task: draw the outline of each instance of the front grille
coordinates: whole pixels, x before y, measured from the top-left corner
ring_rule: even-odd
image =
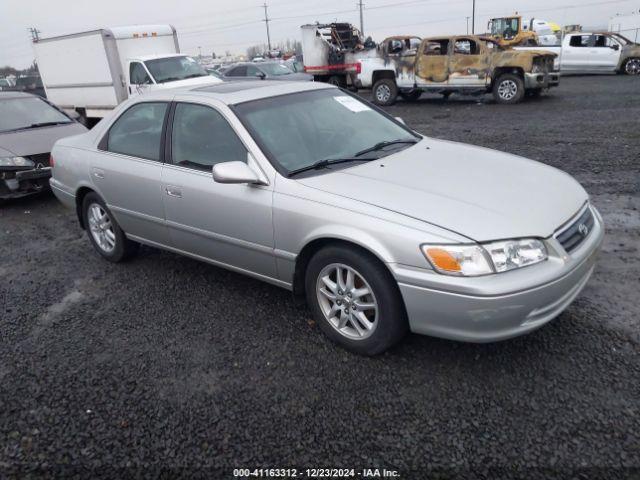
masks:
[[[34,162],[36,166],[40,164],[44,167],[49,167],[50,165],[50,153],[43,153],[41,154],[29,155],[28,158],[32,160]]]
[[[587,209],[574,221],[567,227],[559,232],[556,237],[567,253],[570,253],[581,245],[584,240],[586,239],[593,229],[595,220],[590,208],[588,206]]]

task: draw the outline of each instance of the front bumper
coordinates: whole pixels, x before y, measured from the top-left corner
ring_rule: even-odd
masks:
[[[525,89],[529,90],[532,89],[545,89],[557,86],[559,85],[560,77],[560,72],[548,72],[546,73],[543,72],[539,73],[525,73]]]
[[[602,219],[595,209],[591,207],[595,217],[595,227],[581,246],[568,255],[554,238],[547,240],[550,256],[546,262],[516,271],[482,277],[454,278],[456,284],[449,283],[446,289],[433,288],[439,277],[446,282],[452,278],[427,270],[419,271],[396,265],[391,268],[398,281],[409,319],[410,329],[416,333],[469,342],[489,342],[503,340],[530,332],[542,326],[560,314],[576,298],[591,276],[604,234]]]
[[[18,198],[37,193],[48,187],[49,179],[51,176],[51,167],[43,167],[34,169],[13,171],[5,170],[0,173],[0,198],[6,199],[13,198]]]

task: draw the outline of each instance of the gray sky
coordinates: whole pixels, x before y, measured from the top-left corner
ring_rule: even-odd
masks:
[[[264,15],[260,0],[238,0],[232,1],[204,0],[0,0],[0,66],[9,65],[20,68],[28,66],[34,59],[27,29],[32,26],[40,29],[42,37],[84,31],[107,26],[160,23],[171,23],[177,28],[181,50],[186,53],[197,54],[200,45],[203,54],[231,52],[244,54],[247,46],[266,42]],[[466,16],[471,16],[472,0],[362,0],[365,4],[364,19],[364,33],[378,40],[393,34],[415,34],[420,36],[461,33],[466,32]],[[611,16],[640,10],[640,0],[476,0],[476,31],[484,31],[489,17],[513,14],[516,10],[528,18],[532,16],[561,24],[579,24],[596,27],[606,27]],[[305,0],[267,0],[272,40],[299,39],[299,26],[305,23],[324,22],[336,20],[360,23],[355,0],[327,0],[320,2]]]

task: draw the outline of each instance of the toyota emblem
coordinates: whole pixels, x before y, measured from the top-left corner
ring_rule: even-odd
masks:
[[[589,228],[583,223],[578,226],[578,230],[581,235],[585,237],[587,236],[589,232]]]

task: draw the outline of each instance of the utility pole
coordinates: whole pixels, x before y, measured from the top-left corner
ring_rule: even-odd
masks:
[[[32,27],[27,29],[30,32],[33,43],[39,41],[39,35],[41,32],[36,28]]]
[[[363,9],[364,5],[362,2],[362,0],[358,0],[360,1],[356,4],[359,8],[360,20],[360,31],[363,36],[364,36],[363,17]]]
[[[468,36],[469,32],[469,22],[470,16],[466,16],[466,33]]]
[[[472,19],[472,34],[475,34],[475,10],[476,0],[473,0],[473,4]]]
[[[266,27],[267,38],[268,42],[268,47],[269,53],[271,50],[270,34],[269,29],[269,21],[270,21],[268,17],[267,10],[268,7],[266,1],[265,1],[263,5],[264,10],[265,14],[265,19],[264,19]]]

